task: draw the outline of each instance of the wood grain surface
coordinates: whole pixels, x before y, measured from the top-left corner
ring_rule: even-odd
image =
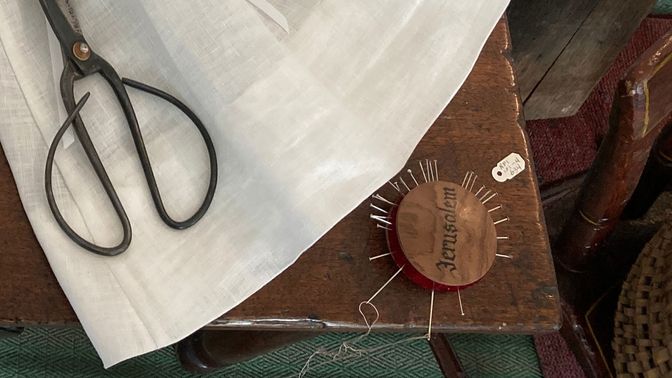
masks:
[[[568,44],[581,25],[600,0],[567,0],[563,1],[551,0],[538,0],[534,1],[522,0],[512,0],[507,12],[511,31],[511,37],[513,46],[512,53],[516,68],[521,98],[525,102]]]
[[[516,65],[520,71],[526,120],[565,117],[575,114],[626,44],[643,19],[650,11],[656,0],[613,0],[527,1],[521,0],[512,2],[511,17]]]
[[[467,286],[481,279],[488,271],[494,262],[496,250],[496,232],[493,220],[487,210],[475,195],[457,184],[443,181],[437,181],[422,184],[412,190],[403,198],[396,213],[396,224],[398,238],[404,254],[411,265],[425,277],[434,282],[450,286]]]
[[[436,296],[433,327],[437,331],[523,332],[530,333],[558,329],[559,309],[557,289],[537,184],[521,113],[521,105],[511,62],[509,36],[506,20],[502,19],[495,28],[466,82],[414,151],[411,160],[430,158],[440,161],[439,178],[459,183],[465,171],[472,170],[482,175],[482,182],[496,188],[503,212],[512,220],[497,226],[498,233],[509,236],[508,243],[499,244],[499,251],[514,256],[512,261],[497,262],[483,280],[462,292],[462,298],[466,315],[460,316],[457,297],[453,292]],[[285,271],[245,302],[213,322],[209,327],[249,329],[335,330],[362,330],[366,327],[357,309],[360,302],[369,298],[397,269],[392,261],[381,259],[370,262],[369,257],[386,251],[385,235],[369,219],[369,205],[366,199]],[[7,163],[3,158],[0,163],[0,212],[3,216],[0,226],[0,325],[73,324],[76,318],[49,268],[45,257],[33,235],[20,203]],[[375,329],[425,332],[428,324],[429,292],[404,279],[395,279],[374,301],[381,314]],[[513,179],[500,184],[487,175],[495,164],[511,152],[517,152],[526,159],[528,168]]]

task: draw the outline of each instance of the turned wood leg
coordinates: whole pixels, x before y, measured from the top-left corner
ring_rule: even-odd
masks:
[[[624,211],[624,216],[628,219],[635,219],[644,216],[660,194],[664,191],[672,177],[672,128],[668,127],[662,132],[651,154],[637,187]]]
[[[466,374],[460,362],[458,357],[447,338],[445,334],[433,334],[429,342],[437,362],[444,376],[452,378],[455,377],[466,377]]]
[[[230,365],[238,363],[281,348],[299,341],[319,336],[318,332],[264,331],[241,331],[219,330],[200,330],[178,343],[176,350],[179,361],[184,369],[192,372],[205,373]]]

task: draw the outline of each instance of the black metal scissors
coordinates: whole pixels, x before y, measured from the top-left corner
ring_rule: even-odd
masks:
[[[196,115],[184,104],[170,94],[136,81],[120,77],[108,62],[92,51],[82,34],[77,20],[67,0],[39,0],[43,11],[61,45],[64,63],[64,67],[60,80],[60,91],[64,105],[69,115],[58,131],[51,144],[48,152],[45,171],[45,186],[47,198],[51,210],[58,224],[71,239],[80,246],[94,253],[107,256],[113,256],[121,253],[127,249],[131,241],[131,228],[129,220],[83,123],[79,113],[89,96],[87,92],[76,105],[73,88],[75,81],[96,73],[101,75],[111,87],[120,104],[126,119],[156,208],[163,222],[174,229],[184,229],[198,222],[206,212],[213,198],[217,182],[217,163],[215,150],[211,139],[205,127]],[[182,111],[194,124],[202,136],[206,146],[210,163],[210,173],[208,190],[200,207],[191,217],[182,221],[177,221],[170,217],[166,211],[156,181],[135,113],[124,85],[126,85],[162,98]],[[121,223],[124,236],[118,245],[110,247],[99,246],[84,239],[73,230],[64,219],[55,201],[52,185],[52,171],[56,149],[64,133],[71,124],[74,124],[75,132]]]

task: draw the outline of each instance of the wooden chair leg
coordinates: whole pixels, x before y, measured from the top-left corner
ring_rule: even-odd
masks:
[[[624,211],[624,217],[628,219],[636,219],[644,216],[660,194],[664,191],[672,178],[672,128],[668,127],[662,133],[652,152],[639,182],[629,202]]]
[[[597,256],[597,248],[613,230],[622,214],[626,203],[631,198],[646,165],[653,147],[672,116],[672,102],[666,97],[672,88],[672,65],[668,65],[672,56],[672,31],[652,45],[633,65],[619,84],[611,115],[609,128],[601,144],[578,198],[574,212],[568,221],[553,251],[558,262],[572,271],[589,271]]]
[[[462,378],[467,376],[460,362],[458,357],[445,334],[433,334],[429,342],[432,350],[441,370],[445,377],[451,378],[455,377]]]
[[[240,331],[218,330],[200,330],[178,343],[176,350],[178,358],[183,368],[188,371],[199,373],[211,372],[220,368],[242,362],[261,355],[281,348],[299,341],[316,337],[320,333],[312,332],[270,331]]]

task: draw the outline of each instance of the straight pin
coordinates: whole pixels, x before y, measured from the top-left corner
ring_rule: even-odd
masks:
[[[431,165],[428,158],[427,158],[425,162],[428,173],[429,179],[430,181],[434,181],[433,174],[433,170]]]
[[[491,192],[491,190],[487,190],[483,195],[483,197],[482,195],[480,199],[479,197],[479,201],[481,201],[482,202],[484,198],[488,196]]]
[[[497,236],[496,239],[499,240],[509,240],[509,236]]]
[[[391,276],[369,299],[365,302],[369,303],[389,284],[396,276],[400,274],[405,266],[405,265],[401,267],[400,267],[398,271]]]
[[[370,262],[371,261],[387,256],[391,255],[391,253],[387,252],[389,253],[386,253],[370,257],[369,258]]]
[[[377,228],[379,228],[387,230],[392,230],[386,226],[381,225],[377,223],[376,224]]]
[[[389,225],[393,224],[385,218],[388,218],[385,216],[370,214],[370,218],[375,220],[376,221],[381,222],[388,225]]]
[[[504,218],[499,220],[495,222],[494,221],[494,225],[497,225],[506,221],[509,221],[509,218],[507,217]]]
[[[399,178],[402,183],[409,193],[411,190],[407,184],[405,182],[403,178],[403,177],[400,176]]]
[[[419,165],[421,169],[422,175],[423,173],[423,177],[425,181],[426,184],[428,181],[427,176],[426,176],[424,168],[421,161],[418,161]]]
[[[488,212],[492,212],[496,210],[500,209],[503,207],[500,205],[497,206],[489,210],[488,211]]]
[[[486,203],[497,195],[497,192],[494,193],[489,197],[483,201],[481,202],[484,204]]]
[[[397,182],[393,183],[390,181],[387,182],[398,192],[403,195]]]
[[[469,173],[468,171],[465,175],[465,176],[461,185],[464,189],[466,181],[469,174]]]
[[[409,174],[415,183],[416,187],[420,185],[419,184],[415,177],[414,176],[412,171],[409,167],[409,169],[407,169],[408,174]]]
[[[394,206],[396,206],[396,204],[388,200],[379,194],[375,194],[371,196],[371,198],[376,199],[391,205]]]
[[[478,197],[479,193],[485,188],[484,184],[483,187],[482,185],[480,189],[479,187],[479,189],[475,194],[476,197]]]
[[[513,259],[514,258],[510,255],[500,254],[495,254],[496,257],[500,257],[509,259]]]
[[[437,182],[439,180],[438,171],[438,165],[437,160],[434,160],[434,168],[435,178]]]
[[[429,319],[428,331],[427,336],[427,340],[431,340],[432,320],[433,316],[434,298],[434,292],[435,294],[434,287],[431,292]]]
[[[370,207],[381,212],[385,214],[389,214],[387,213],[389,212],[377,206],[372,203],[370,203]]]
[[[469,190],[470,191],[472,191],[474,185],[478,177],[478,175],[475,175],[475,176],[472,182],[471,183]]]
[[[471,179],[473,178],[474,172],[470,171],[467,174],[466,182],[465,183],[463,187],[467,190],[470,184]]]
[[[460,312],[463,317],[465,314],[463,308],[463,306],[461,298],[460,289],[458,288],[457,290],[459,306],[460,306]]]

